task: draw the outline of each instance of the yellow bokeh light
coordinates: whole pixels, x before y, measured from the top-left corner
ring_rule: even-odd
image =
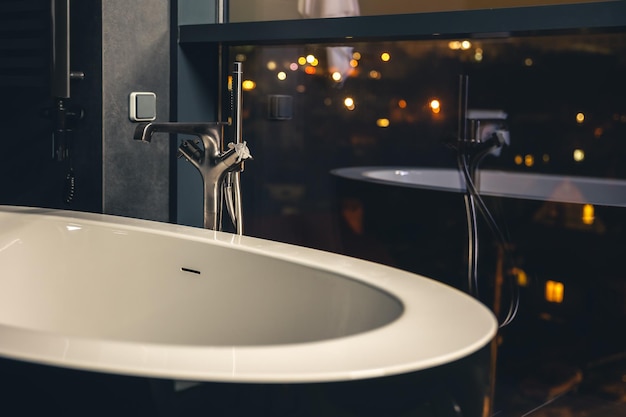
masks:
[[[466,50],[470,49],[472,45],[470,41],[466,40],[461,41],[455,40],[457,41],[450,41],[448,44],[449,49],[456,50]]]
[[[573,152],[573,157],[574,161],[579,162],[580,162],[584,161],[585,157],[585,153],[584,150],[580,149],[575,149]]]
[[[534,156],[530,154],[527,154],[524,158],[524,165],[528,167],[532,167],[534,164]]]
[[[266,65],[267,69],[272,71],[276,69],[277,67],[277,65],[275,61],[268,61]]]
[[[385,118],[381,118],[377,120],[377,126],[383,128],[389,127],[390,123],[389,119]]]
[[[580,112],[576,114],[576,121],[577,123],[582,124],[584,122],[585,118],[585,117],[584,113]]]
[[[369,77],[373,79],[379,79],[383,76],[382,75],[379,71],[373,70],[372,69],[369,73]]]
[[[277,73],[277,78],[282,81],[286,79],[287,78],[287,74],[285,72],[281,71],[282,72]]]
[[[391,55],[387,52],[385,52],[381,54],[381,59],[383,62],[387,62],[390,61],[391,57]]]
[[[254,81],[250,80],[246,80],[242,81],[242,89],[246,91],[248,91],[252,90],[256,88],[256,84]]]
[[[334,81],[337,82],[341,81],[342,80],[342,76],[340,72],[333,72],[331,76]]]
[[[307,62],[307,61],[306,57],[302,56],[298,58],[298,64],[302,66],[306,64]]]
[[[319,65],[319,63],[318,59],[314,59],[310,64],[310,65],[314,66],[314,67]]]
[[[523,163],[523,159],[521,155],[515,155],[514,159],[514,163],[517,165],[521,165]]]
[[[361,54],[358,52],[353,52],[352,57],[352,58],[356,60],[360,60],[361,58]]]
[[[359,63],[358,60],[354,59],[353,59],[351,60],[350,61],[350,65],[353,69],[354,68],[358,67]]]
[[[354,100],[350,97],[346,97],[344,100],[344,105],[349,108],[354,106]]]
[[[562,303],[564,298],[564,285],[563,283],[551,280],[547,280],[545,286],[545,297],[546,301],[554,303]]]
[[[316,61],[316,57],[314,55],[310,54],[311,55],[307,55],[305,59],[307,63],[311,64],[312,63],[315,61]]]
[[[430,101],[429,105],[430,107],[433,112],[439,112],[441,105],[439,100],[435,99],[434,99]]]
[[[524,63],[525,66],[529,67],[533,65],[534,63],[533,59],[531,58],[525,58]]]

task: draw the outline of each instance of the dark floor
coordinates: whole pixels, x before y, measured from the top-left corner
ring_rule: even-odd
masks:
[[[535,369],[529,371],[525,378],[498,381],[496,395],[497,401],[493,416],[504,417],[626,417],[626,355],[607,357],[605,363],[593,364],[584,369],[554,363],[544,366],[545,372],[539,372]]]

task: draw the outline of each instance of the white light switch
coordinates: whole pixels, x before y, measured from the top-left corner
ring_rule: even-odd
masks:
[[[156,119],[156,94],[152,92],[133,92],[130,94],[129,115],[130,120],[135,122],[148,121],[152,121]]]

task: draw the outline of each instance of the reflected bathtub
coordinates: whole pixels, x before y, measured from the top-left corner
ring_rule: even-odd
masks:
[[[595,204],[605,206],[626,207],[626,180],[543,174],[512,172],[493,170],[478,170],[477,175],[477,188],[482,195],[508,198],[580,204]],[[354,180],[429,190],[461,192],[465,190],[465,183],[459,171],[452,169],[404,167],[352,167],[333,170],[334,175]]]
[[[507,233],[530,272],[547,280],[565,276],[576,283],[569,286],[571,291],[580,284],[580,293],[587,293],[600,287],[586,288],[583,284],[587,275],[606,276],[609,281],[621,267],[622,254],[626,244],[622,231],[626,225],[624,210],[626,203],[626,180],[491,170],[478,170],[476,185],[501,229]],[[355,199],[363,203],[365,228],[371,239],[377,238],[398,267],[436,279],[465,291],[467,284],[462,277],[466,267],[466,245],[467,226],[463,194],[465,189],[463,176],[455,169],[410,167],[362,166],[332,170],[338,200]],[[489,243],[493,242],[491,232],[485,227],[481,232],[481,239],[488,245],[482,245],[481,262],[487,275],[492,274],[495,252]],[[347,232],[341,238],[347,254],[357,256],[358,245],[347,246],[356,240]],[[604,286],[616,285],[607,281]],[[478,226],[483,227],[482,218]]]

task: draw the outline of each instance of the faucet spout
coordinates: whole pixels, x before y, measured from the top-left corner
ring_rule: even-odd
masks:
[[[226,123],[217,122],[209,123],[187,123],[171,122],[157,123],[150,122],[138,124],[135,130],[133,138],[143,142],[151,142],[154,133],[160,133],[183,134],[198,136],[202,141],[205,148],[212,156],[216,157],[220,151],[220,139],[222,135],[222,128]]]

